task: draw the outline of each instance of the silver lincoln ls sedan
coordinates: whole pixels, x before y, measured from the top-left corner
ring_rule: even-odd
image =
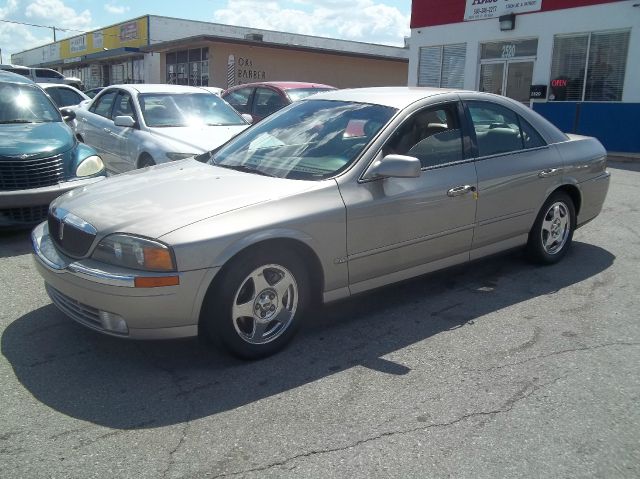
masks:
[[[424,88],[366,88],[323,93],[295,103],[269,117],[216,150],[192,158],[139,170],[67,193],[52,203],[47,220],[32,232],[35,262],[54,304],[73,319],[97,331],[129,338],[176,338],[203,334],[243,358],[261,358],[282,348],[298,329],[310,305],[334,300],[512,248],[524,246],[531,259],[547,265],[561,260],[570,246],[574,230],[599,215],[609,186],[605,149],[596,139],[563,133],[529,108],[503,97],[484,93]]]

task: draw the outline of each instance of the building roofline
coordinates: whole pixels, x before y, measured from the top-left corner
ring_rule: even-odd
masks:
[[[367,58],[408,63],[408,50],[405,56],[391,56],[380,54],[340,50],[329,48],[315,47],[300,45],[287,44],[275,42],[253,40],[215,35],[196,35],[194,36],[154,43],[140,48],[140,52],[162,52],[187,44],[198,42],[211,42],[237,44],[257,47],[270,48],[337,55],[363,58]],[[395,47],[402,51],[406,51],[399,47]]]

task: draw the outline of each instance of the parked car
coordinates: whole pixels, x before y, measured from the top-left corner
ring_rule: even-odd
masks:
[[[133,85],[116,85],[105,88],[91,102],[76,109],[76,133],[79,140],[93,146],[103,158],[108,171],[117,173],[193,156],[216,148],[249,126],[247,122],[221,98],[197,87],[170,85],[137,84]]]
[[[32,68],[23,66],[8,64],[0,64],[0,70],[2,70],[18,74],[26,77],[37,83],[58,83],[70,85],[80,90],[84,89],[83,83],[79,78],[73,77],[66,77],[55,70],[47,68]]]
[[[93,98],[100,92],[105,88],[103,87],[96,87],[98,88],[93,88],[85,91],[84,93],[90,98]]]
[[[565,134],[529,108],[504,97],[483,93],[407,87],[354,89],[320,94],[293,104],[237,136],[215,152],[149,170],[147,174],[124,175],[55,200],[47,221],[36,228],[32,236],[39,269],[53,303],[75,320],[100,332],[130,338],[171,338],[205,334],[245,359],[265,356],[282,348],[300,326],[308,306],[317,300],[327,302],[515,247],[526,247],[529,257],[543,264],[556,263],[568,253],[574,230],[599,215],[609,186],[605,148],[594,138]],[[72,224],[80,219],[85,227],[82,231]]]
[[[332,86],[315,83],[295,82],[263,82],[239,85],[231,88],[222,93],[222,97],[240,113],[251,115],[254,124],[293,102],[313,94],[336,89]]]
[[[79,105],[82,102],[86,100],[91,100],[88,96],[79,90],[73,87],[68,85],[48,83],[37,83],[53,100],[56,105],[60,108]]]
[[[64,122],[60,112],[51,100],[33,81],[16,74],[0,71],[0,228],[32,226],[46,218],[49,203],[57,196],[75,188],[88,185],[104,179],[105,171],[101,160],[92,148],[78,143],[71,130]],[[74,113],[66,112],[72,117]]]

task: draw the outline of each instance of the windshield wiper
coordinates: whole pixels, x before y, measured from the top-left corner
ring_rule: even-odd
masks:
[[[0,124],[5,124],[24,123],[31,123],[33,122],[29,120],[19,119],[16,119],[12,120],[6,120],[0,121]]]
[[[249,173],[253,173],[269,177],[276,177],[276,175],[271,174],[258,169],[249,167],[245,165],[228,165],[216,163],[212,163],[217,166],[243,172]]]

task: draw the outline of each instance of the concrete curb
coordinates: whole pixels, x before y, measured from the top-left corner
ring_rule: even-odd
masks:
[[[640,162],[640,154],[627,154],[613,153],[609,153],[607,159],[610,162],[614,162],[631,163]]]

